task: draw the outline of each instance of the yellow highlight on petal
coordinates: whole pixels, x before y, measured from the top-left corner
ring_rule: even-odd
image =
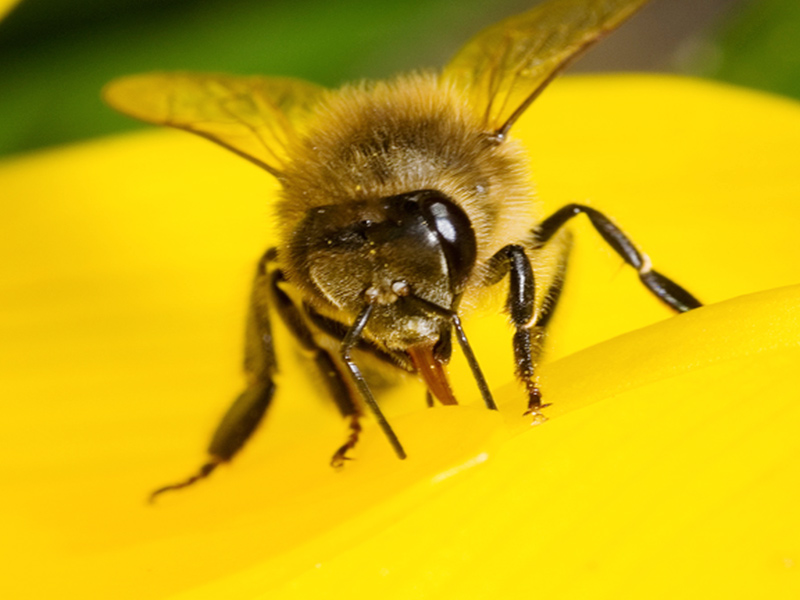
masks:
[[[209,432],[241,384],[238,372],[245,297],[255,260],[273,239],[268,201],[276,186],[265,172],[189,136],[160,132],[108,140],[32,155],[0,165],[5,214],[0,235],[0,392],[5,408],[0,433],[5,448],[0,491],[3,526],[3,597],[16,598],[515,598],[796,598],[800,592],[800,405],[798,401],[800,353],[800,180],[796,173],[800,110],[794,102],[693,80],[626,77],[565,80],[554,85],[515,131],[530,147],[539,193],[548,213],[566,202],[585,202],[611,215],[652,258],[655,268],[683,283],[709,305],[676,318],[649,296],[585,222],[575,223],[576,245],[563,300],[553,321],[549,358],[539,370],[551,420],[532,428],[512,374],[509,328],[493,316],[466,322],[467,331],[501,404],[499,414],[484,409],[463,361],[456,355],[452,369],[461,406],[425,410],[421,387],[410,380],[380,399],[410,456],[399,462],[376,427],[368,426],[353,462],[339,472],[327,466],[328,459],[347,429],[295,355],[287,332],[276,326],[281,360],[279,391],[267,423],[238,459],[204,483],[146,506],[147,492],[198,467]]]
[[[18,2],[20,0],[2,0],[0,3],[0,19],[4,18],[7,13],[11,11]]]

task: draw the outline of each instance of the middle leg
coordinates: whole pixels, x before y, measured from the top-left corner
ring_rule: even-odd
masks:
[[[350,458],[346,454],[356,446],[362,429],[360,421],[363,414],[355,397],[355,391],[348,385],[344,375],[332,353],[318,344],[301,311],[279,284],[285,281],[281,271],[276,271],[272,277],[271,287],[275,308],[282,320],[303,349],[310,353],[323,379],[324,384],[342,416],[349,421],[349,434],[346,441],[336,450],[331,459],[331,466],[340,467]]]

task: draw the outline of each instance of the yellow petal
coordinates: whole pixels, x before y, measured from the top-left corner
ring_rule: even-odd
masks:
[[[201,588],[183,598],[215,598],[234,588],[249,598],[316,598],[339,589],[363,598],[450,598],[527,597],[532,594],[553,598],[621,597],[626,598],[794,598],[800,589],[800,518],[797,512],[800,445],[800,406],[796,403],[800,352],[800,285],[729,301],[617,338],[548,366],[545,375],[558,400],[572,408],[586,400],[574,389],[587,390],[593,404],[563,417],[474,456],[458,469],[421,481],[380,506],[274,561]],[[658,348],[658,341],[672,342],[709,334],[718,355],[668,345],[659,356],[621,370],[618,363],[634,350]],[[284,576],[296,565],[306,565],[301,573]],[[576,373],[589,378],[576,384]]]
[[[800,280],[800,181],[796,175],[800,109],[789,101],[694,81],[653,78],[592,78],[563,81],[546,93],[517,132],[529,143],[541,197],[549,211],[569,201],[588,202],[611,215],[650,254],[656,268],[680,281],[712,306],[675,318],[648,295],[584,222],[575,225],[577,246],[565,294],[552,331],[552,360],[540,370],[552,420],[532,429],[521,416],[522,396],[511,383],[510,334],[492,318],[468,323],[471,338],[502,399],[502,415],[482,409],[462,363],[453,365],[466,406],[423,410],[422,392],[412,382],[383,400],[411,458],[398,462],[375,427],[366,431],[355,462],[339,473],[326,464],[347,429],[293,358],[287,333],[278,330],[282,370],[279,394],[267,424],[238,460],[206,483],[149,507],[143,502],[148,491],[197,467],[210,429],[240,385],[237,370],[244,304],[252,266],[272,238],[267,206],[276,186],[265,173],[191,137],[161,132],[102,141],[25,157],[0,166],[5,213],[0,238],[0,379],[6,412],[0,430],[6,448],[2,482],[7,597],[167,598],[434,597],[796,597],[798,589],[798,384]]]
[[[10,12],[13,7],[17,4],[19,0],[0,0],[0,19],[4,18],[7,13]]]

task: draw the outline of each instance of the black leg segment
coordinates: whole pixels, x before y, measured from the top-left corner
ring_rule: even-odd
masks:
[[[499,281],[507,274],[509,278],[509,292],[506,307],[516,331],[513,337],[513,346],[517,376],[523,383],[528,394],[529,412],[533,414],[543,407],[541,400],[541,394],[536,383],[534,370],[535,366],[534,362],[541,349],[542,329],[537,327],[533,320],[535,304],[535,287],[534,276],[530,261],[524,248],[519,245],[509,245],[500,250],[491,260],[490,267],[493,281]]]
[[[557,211],[539,225],[534,235],[535,243],[539,246],[543,245],[570,219],[582,213],[586,214],[593,226],[603,238],[625,262],[636,269],[643,284],[657,297],[676,311],[685,312],[703,305],[696,298],[681,286],[653,269],[649,258],[638,250],[630,239],[607,217],[593,208],[579,204],[570,204]]]

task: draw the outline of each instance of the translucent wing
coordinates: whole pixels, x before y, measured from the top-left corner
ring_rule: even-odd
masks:
[[[218,143],[279,177],[284,163],[286,145],[298,132],[298,126],[325,92],[324,88],[305,81],[287,78],[241,77],[212,74],[175,72],[137,75],[121,78],[110,83],[103,91],[104,99],[115,109],[146,122],[174,127],[194,133]]]
[[[554,77],[584,50],[619,25],[643,5],[648,0],[549,0],[525,13],[507,19],[481,32],[456,54],[444,71],[445,77],[461,89],[466,89],[472,96],[473,105],[485,111],[484,118],[487,129],[495,130],[498,136],[504,136],[516,120]]]

